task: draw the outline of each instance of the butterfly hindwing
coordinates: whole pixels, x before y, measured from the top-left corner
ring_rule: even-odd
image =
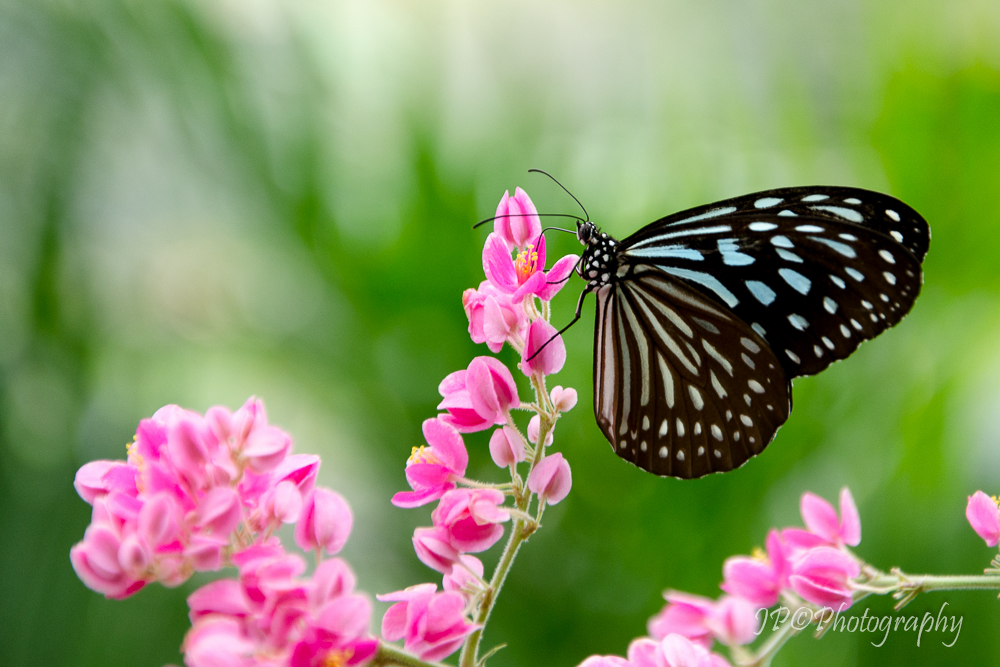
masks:
[[[677,222],[637,240],[633,237],[622,243],[618,262],[629,265],[652,264],[661,272],[681,279],[730,310],[766,339],[790,377],[814,374],[852,353],[860,344],[899,322],[912,306],[920,290],[922,275],[919,260],[894,238],[872,228],[831,217],[784,216],[771,210],[750,215],[725,215],[711,221]]]
[[[790,412],[790,387],[781,366],[766,343],[747,324],[684,283],[661,274],[655,265],[629,266],[616,285],[608,285],[597,291],[598,309],[595,336],[595,413],[600,427],[619,456],[655,474],[687,478],[731,470],[764,449]]]

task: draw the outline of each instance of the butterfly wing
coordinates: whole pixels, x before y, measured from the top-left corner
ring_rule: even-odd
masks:
[[[850,222],[840,215],[806,215],[799,205],[802,215],[786,215],[772,209],[719,215],[712,218],[653,224],[622,242],[618,261],[623,265],[653,264],[662,272],[681,279],[738,316],[764,338],[780,360],[789,378],[814,374],[852,353],[860,344],[899,322],[912,306],[920,290],[922,275],[919,258],[897,239],[898,230]],[[926,224],[917,214],[908,212],[905,224],[926,230]],[[835,199],[828,208],[851,205]],[[904,210],[900,201],[887,211]],[[890,206],[884,194],[878,206]],[[909,235],[916,242],[922,235],[914,231]],[[785,189],[759,195],[786,194]],[[726,351],[736,349],[731,342]],[[916,250],[926,252],[924,244]]]
[[[799,217],[852,223],[875,230],[889,236],[909,250],[919,262],[923,261],[930,243],[930,229],[925,220],[911,207],[899,200],[885,194],[858,188],[835,186],[804,186],[757,192],[682,211],[653,222],[623,241],[625,245],[660,233],[663,227],[684,223],[703,222],[707,224],[712,220],[770,213],[785,217]]]
[[[763,450],[790,414],[790,386],[779,361],[760,335],[732,313],[682,282],[662,273],[658,267],[646,264],[627,267],[619,282],[597,289],[594,371],[595,385],[595,413],[600,427],[619,457],[655,474],[687,478],[731,470]]]

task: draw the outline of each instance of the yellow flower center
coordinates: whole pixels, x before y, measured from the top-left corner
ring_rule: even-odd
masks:
[[[423,446],[413,447],[410,456],[407,461],[407,465],[418,463],[435,464],[442,464],[441,460],[437,458],[429,447]]]
[[[327,654],[322,663],[323,667],[344,667],[353,655],[353,649],[349,648],[343,649],[333,649]]]
[[[761,547],[756,546],[752,549],[751,556],[755,559],[766,563],[769,562],[767,555]]]
[[[529,244],[526,250],[517,255],[514,262],[518,280],[518,284],[522,284],[532,275],[537,271],[538,253],[533,251],[534,246]]]

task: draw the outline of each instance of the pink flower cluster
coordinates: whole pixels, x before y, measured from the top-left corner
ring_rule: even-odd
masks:
[[[523,189],[517,188],[513,198],[506,192],[497,209],[494,230],[487,238],[483,253],[483,265],[486,278],[477,289],[467,289],[463,295],[463,304],[469,320],[469,332],[474,342],[487,344],[491,351],[498,353],[506,341],[522,355],[521,370],[527,375],[538,373],[548,375],[559,371],[565,361],[566,353],[561,337],[554,340],[535,356],[536,351],[557,332],[544,318],[538,317],[529,297],[537,297],[543,301],[549,301],[557,294],[571,274],[579,258],[572,254],[562,257],[548,271],[544,270],[546,256],[545,239],[541,232],[541,223],[534,205]]]
[[[123,599],[154,580],[175,587],[197,571],[217,570],[226,564],[239,567],[239,580],[220,580],[203,587],[189,597],[192,625],[183,646],[188,667],[229,666],[309,667],[322,664],[353,665],[369,660],[378,645],[369,634],[370,602],[354,592],[354,575],[341,559],[322,560],[323,554],[335,554],[343,548],[354,523],[347,501],[331,490],[314,486],[320,463],[319,456],[291,454],[291,437],[268,423],[263,403],[252,397],[235,413],[217,405],[202,415],[169,404],[140,423],[126,461],[94,461],[81,467],[74,484],[81,497],[93,506],[92,521],[70,555],[74,569],[86,585],[110,598]],[[306,569],[302,557],[286,554],[279,541],[269,535],[282,524],[295,524],[294,540],[303,549],[316,551],[318,566],[311,580],[296,579]]]
[[[239,580],[222,579],[196,590],[188,599],[192,624],[183,644],[186,664],[190,667],[238,666],[243,667],[314,667],[320,665],[357,665],[367,662],[377,650],[377,640],[369,634],[371,605],[365,597],[354,592],[355,578],[347,563],[337,557],[321,561],[311,579],[298,579],[307,566],[301,557],[286,553],[277,540],[273,538],[266,543],[253,546],[233,556],[233,562],[239,569]]]
[[[723,567],[724,581],[722,589],[765,608],[775,605],[784,590],[791,590],[807,602],[841,611],[850,607],[853,601],[853,590],[849,582],[860,575],[860,563],[845,547],[859,545],[861,538],[860,519],[850,491],[845,487],[840,494],[840,518],[832,506],[822,498],[807,492],[801,497],[800,510],[807,529],[787,528],[781,531],[771,530],[766,541],[766,556],[751,557],[737,556],[727,559]]]
[[[378,597],[395,603],[382,618],[382,635],[390,641],[403,640],[405,649],[423,660],[438,660],[452,654],[478,626],[469,617],[485,587],[483,562],[471,554],[483,552],[499,542],[516,508],[504,505],[506,494],[499,486],[465,480],[469,457],[461,435],[495,428],[489,443],[491,456],[498,467],[511,469],[512,477],[521,485],[516,469],[531,449],[511,418],[511,411],[522,406],[514,377],[504,364],[491,356],[478,356],[466,368],[449,374],[439,385],[441,414],[422,423],[426,446],[415,447],[407,461],[405,475],[411,490],[394,494],[392,503],[408,509],[438,501],[431,515],[432,526],[414,529],[414,549],[420,561],[443,575],[443,592],[433,583],[421,584]],[[535,298],[545,301],[555,296],[577,262],[575,254],[564,257],[545,273],[545,244],[535,206],[519,187],[512,198],[506,193],[497,210],[495,230],[487,239],[482,257],[486,278],[477,290],[467,290],[462,297],[473,342],[484,343],[497,353],[506,341],[522,354],[521,371],[539,381],[562,368],[566,354],[563,342],[535,305]],[[561,455],[538,452],[526,485],[543,503],[556,504],[568,494],[572,483],[569,465]],[[567,411],[578,402],[574,389],[555,387],[547,398],[549,415]],[[540,420],[537,415],[528,428],[528,438],[533,444],[538,438]],[[541,353],[529,358],[552,338]]]
[[[79,577],[89,587],[111,598],[126,598],[153,580],[172,587],[183,582],[195,571],[218,570],[232,550],[249,544],[233,535],[239,525],[244,536],[257,534],[297,520],[305,497],[312,491],[320,460],[317,456],[289,455],[292,439],[283,431],[268,424],[263,402],[251,397],[235,414],[220,405],[209,409],[205,416],[170,404],[140,422],[133,443],[128,446],[128,461],[94,461],[82,466],[73,482],[80,496],[93,506],[92,520],[81,543],[71,549],[71,561]]]
[[[723,657],[710,652],[715,641],[732,647],[751,643],[759,633],[759,609],[774,606],[783,595],[795,595],[809,603],[841,612],[851,606],[853,593],[851,581],[860,575],[860,562],[845,548],[861,543],[860,519],[850,491],[845,487],[840,493],[840,514],[825,500],[811,493],[802,495],[800,508],[806,527],[770,531],[766,541],[766,554],[731,557],[724,562],[722,590],[726,593],[717,600],[676,591],[666,591],[667,605],[648,622],[648,637],[637,639],[630,644],[628,659],[593,656],[587,660],[612,660],[594,665],[622,667],[720,667],[729,664]]]

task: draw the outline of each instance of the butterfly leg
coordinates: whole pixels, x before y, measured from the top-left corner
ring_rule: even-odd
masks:
[[[569,329],[573,325],[581,318],[583,305],[586,296],[592,290],[588,287],[584,289],[579,298],[574,318],[565,326],[554,334],[533,353],[526,361],[529,361],[537,355],[553,340]]]

